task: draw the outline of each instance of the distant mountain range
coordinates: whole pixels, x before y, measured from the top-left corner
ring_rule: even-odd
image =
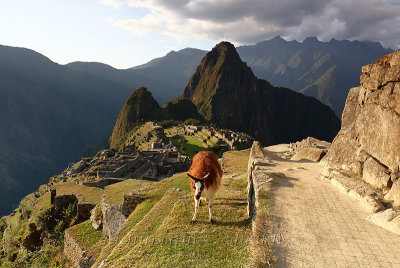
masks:
[[[340,41],[332,39],[328,42],[321,42],[315,37],[306,38],[303,42],[291,41],[286,41],[278,36],[268,41],[264,41],[252,46],[244,46],[237,48],[238,52],[241,57],[252,69],[257,77],[268,80],[273,85],[287,87],[305,94],[309,96],[313,96],[332,107],[338,116],[341,116],[349,89],[359,84],[360,71],[362,66],[373,62],[383,56],[393,52],[393,50],[383,48],[380,43],[367,41],[352,41],[344,40]]]
[[[76,62],[65,65],[56,64],[46,57],[29,49],[4,46],[0,46],[0,194],[5,202],[0,205],[0,215],[5,214],[18,202],[19,198],[34,190],[37,186],[46,182],[51,175],[57,173],[69,163],[82,156],[82,152],[104,140],[106,135],[110,135],[119,111],[127,97],[132,93],[133,89],[146,86],[161,105],[181,94],[190,78],[207,52],[202,50],[189,48],[170,52],[166,56],[155,59],[145,64],[124,70],[117,69],[103,63]],[[308,38],[301,43],[294,41],[289,42],[277,37],[251,46],[237,47],[238,54],[252,69],[259,78],[267,79],[272,85],[288,87],[311,96],[315,96],[335,109],[336,113],[340,114],[349,88],[358,84],[360,67],[393,51],[383,48],[379,43],[352,41],[339,41],[321,42],[314,38]]]

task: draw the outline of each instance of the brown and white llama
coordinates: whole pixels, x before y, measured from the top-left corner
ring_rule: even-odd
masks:
[[[200,198],[206,199],[208,200],[209,216],[209,220],[211,224],[214,223],[212,216],[211,210],[214,196],[218,189],[220,185],[223,172],[219,164],[216,156],[213,152],[207,151],[201,151],[194,156],[192,164],[187,174],[190,178],[190,183],[191,189],[194,195],[195,209],[193,217],[190,223],[195,223],[196,219],[197,211],[200,201]]]

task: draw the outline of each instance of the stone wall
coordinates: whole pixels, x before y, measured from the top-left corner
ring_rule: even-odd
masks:
[[[258,199],[259,201],[260,184],[268,180],[268,178],[263,169],[271,165],[270,160],[268,157],[268,153],[262,148],[260,142],[254,141],[251,148],[248,165],[247,178],[248,178],[247,185],[247,190],[248,194],[247,199],[247,210],[249,218],[254,220],[257,213],[257,209],[259,205]]]
[[[71,231],[71,228],[65,230],[64,235],[64,255],[72,262],[74,267],[77,267],[78,265],[79,260],[82,258],[84,251],[77,241],[74,238]]]
[[[97,205],[90,203],[78,203],[77,206],[77,214],[74,224],[78,224],[88,220],[89,219],[90,219],[91,214],[91,210]]]
[[[107,186],[109,185],[123,181],[122,179],[103,179],[99,180],[91,182],[83,182],[82,185],[90,187],[93,187],[103,189]]]
[[[144,198],[134,193],[128,195],[124,195],[124,198],[122,204],[108,204],[103,195],[102,202],[103,226],[103,233],[105,237],[112,238],[122,227],[126,220],[136,207],[140,203],[144,200]]]

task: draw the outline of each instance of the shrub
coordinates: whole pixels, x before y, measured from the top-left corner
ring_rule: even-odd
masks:
[[[174,125],[174,121],[172,120],[164,120],[156,123],[164,128],[168,128]]]
[[[8,259],[10,260],[8,261],[14,262],[16,259],[18,255],[18,253],[15,249],[15,251],[11,252]]]
[[[49,206],[47,207],[41,208],[35,217],[35,221],[38,228],[38,229],[47,230],[49,226],[48,225],[48,224],[51,220],[53,217],[52,213],[53,209],[53,206]]]
[[[201,125],[201,122],[199,120],[191,118],[187,119],[181,124],[184,125]]]
[[[95,209],[95,210],[94,214],[95,213],[94,217],[95,221],[99,221],[103,219],[103,216],[101,208],[98,204]]]

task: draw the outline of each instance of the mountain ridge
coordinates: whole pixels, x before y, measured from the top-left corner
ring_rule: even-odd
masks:
[[[273,87],[268,81],[258,79],[247,64],[241,60],[234,46],[228,42],[221,42],[214,47],[202,60],[181,95],[163,107],[175,118],[181,115],[174,114],[174,107],[178,106],[183,102],[192,102],[204,121],[215,124],[219,127],[247,133],[260,140],[267,146],[274,143],[289,142],[309,136],[313,136],[321,139],[330,140],[335,136],[340,124],[339,120],[328,106],[324,105],[315,99],[287,89]],[[291,120],[295,116],[296,120]]]

